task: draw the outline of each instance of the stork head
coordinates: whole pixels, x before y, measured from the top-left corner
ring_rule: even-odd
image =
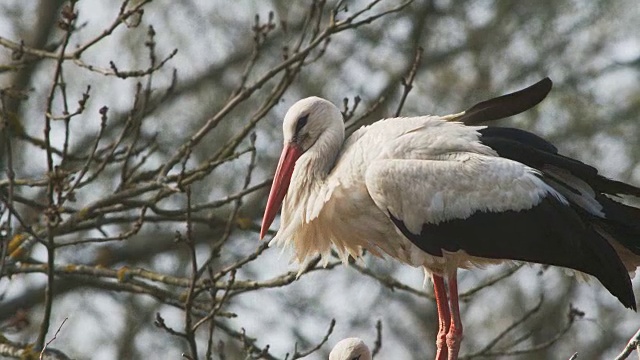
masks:
[[[301,152],[304,152],[311,148],[321,135],[328,131],[342,131],[344,134],[344,126],[341,113],[335,105],[324,99],[317,97],[308,97],[297,102],[287,111],[283,123],[283,138],[285,149],[289,145],[298,147]]]
[[[344,136],[344,126],[342,116],[338,108],[327,100],[317,97],[308,97],[297,102],[287,111],[283,124],[284,145],[274,177],[263,219],[260,235],[261,240],[273,221],[287,192],[296,161],[306,152],[314,148],[320,138],[339,138],[341,143]]]
[[[347,338],[338,342],[331,351],[329,356],[329,360],[372,360],[371,354],[369,349],[364,342],[364,341],[358,338]]]

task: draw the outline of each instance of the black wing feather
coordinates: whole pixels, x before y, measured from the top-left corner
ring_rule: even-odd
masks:
[[[464,219],[455,219],[436,224],[428,223],[424,224],[419,234],[412,233],[401,220],[390,215],[391,219],[399,230],[410,240],[424,251],[435,256],[443,256],[442,251],[455,252],[463,249],[469,255],[485,258],[517,260],[557,266],[573,269],[595,276],[626,307],[636,309],[635,299],[630,279],[625,268],[613,247],[570,207],[549,196],[531,209],[522,211],[488,212],[479,211]]]
[[[473,106],[467,110],[457,120],[469,125],[500,119],[515,115],[525,111],[533,107],[542,101],[550,91],[552,87],[552,81],[547,77],[533,85],[519,91],[488,100],[484,101]]]
[[[557,149],[547,141],[531,133],[519,129],[495,127],[489,127],[479,130],[481,135],[480,141],[493,149],[502,157],[517,161],[540,171],[543,175],[543,180],[547,177],[553,178],[554,181],[563,182],[548,172],[548,166],[564,169],[577,178],[587,183],[596,193],[595,199],[602,206],[603,218],[590,214],[575,204],[571,205],[582,217],[603,228],[617,241],[636,255],[640,255],[640,209],[622,203],[615,200],[610,196],[625,195],[640,197],[640,188],[618,181],[607,178],[599,174],[597,169],[574,159],[558,154]],[[571,189],[570,184],[563,184],[566,188]]]
[[[479,130],[481,142],[493,149],[502,157],[517,161],[545,173],[544,165],[549,165],[564,169],[586,182],[597,192],[612,195],[632,195],[640,198],[640,188],[618,181],[607,178],[599,174],[597,169],[582,162],[559,154],[555,146],[538,136],[523,130],[513,128],[493,127],[489,127]]]

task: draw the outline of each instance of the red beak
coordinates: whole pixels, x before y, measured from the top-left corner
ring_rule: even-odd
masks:
[[[290,183],[296,160],[302,155],[302,150],[296,143],[290,143],[285,145],[280,157],[268,199],[263,218],[260,234],[260,239],[263,238],[273,221],[278,211],[287,192]]]

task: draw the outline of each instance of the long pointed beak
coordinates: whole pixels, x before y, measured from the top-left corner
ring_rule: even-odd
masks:
[[[296,160],[302,155],[302,149],[296,144],[290,143],[285,145],[280,157],[268,199],[263,218],[260,234],[260,239],[264,239],[263,238],[273,221],[278,211],[287,192],[290,183]]]

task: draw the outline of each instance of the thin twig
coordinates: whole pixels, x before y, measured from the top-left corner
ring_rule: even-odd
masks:
[[[233,329],[224,323],[216,320],[216,327],[223,331],[225,333],[232,338],[236,339],[242,343],[248,355],[253,355],[255,359],[276,360],[280,360],[270,353],[268,344],[265,348],[261,348],[257,346],[257,339],[247,336],[243,328],[242,331],[237,331]]]
[[[197,323],[193,325],[192,331],[195,332],[199,326],[214,318],[220,311],[222,307],[225,303],[236,280],[236,271],[234,270],[229,273],[229,280],[227,281],[227,285],[224,290],[223,295],[218,301],[214,301],[214,305],[212,310],[204,317],[200,319]]]
[[[51,118],[45,115],[44,120],[44,138],[46,146],[46,151],[47,167],[49,179],[47,190],[48,207],[46,211],[47,242],[46,243],[48,268],[47,275],[47,285],[45,289],[44,313],[36,343],[36,349],[40,349],[44,348],[46,335],[49,329],[52,312],[52,308],[54,292],[54,284],[55,246],[53,230],[59,223],[57,211],[57,207],[54,196],[57,186],[60,194],[64,185],[55,183],[60,180],[54,179],[54,166],[51,142]],[[55,95],[55,90],[62,80],[61,78],[63,69],[64,55],[70,39],[75,21],[74,10],[76,1],[72,0],[65,7],[62,13],[62,19],[60,23],[65,31],[62,46],[59,52],[52,82],[46,102],[46,113],[52,113],[53,103]]]
[[[359,272],[376,280],[386,287],[394,291],[397,289],[404,291],[416,296],[432,300],[436,300],[434,296],[424,291],[419,290],[405,284],[397,280],[390,276],[382,276],[375,273],[365,267],[361,266],[356,263],[352,264],[349,266],[355,269]]]
[[[368,107],[361,115],[356,118],[352,118],[347,121],[345,125],[345,130],[348,131],[352,130],[355,127],[364,119],[368,117],[377,110],[384,102],[386,100],[384,96],[381,96],[373,102],[373,104]]]
[[[324,337],[323,338],[317,345],[306,351],[300,352],[297,351],[297,348],[294,352],[291,358],[291,360],[293,360],[303,358],[319,350],[328,340],[330,336],[333,332],[336,322],[336,319],[332,319],[330,323],[329,327]]]
[[[616,360],[620,360],[627,359],[627,358],[634,350],[638,351],[639,357],[640,359],[640,328],[635,334],[629,341],[623,350],[615,359]]]
[[[481,349],[466,357],[470,358],[479,357],[489,354],[492,349],[504,338],[514,329],[522,324],[533,315],[539,311],[545,298],[541,295],[537,303],[534,307],[527,311],[519,318],[513,322],[496,336],[488,343]]]
[[[422,58],[423,48],[419,46],[416,51],[414,59],[410,70],[407,76],[402,79],[403,91],[399,104],[395,113],[395,117],[399,117],[407,97],[409,93],[413,87],[413,82],[417,73],[418,68],[420,64]]]
[[[372,358],[374,358],[378,354],[381,349],[382,345],[382,322],[381,320],[377,320],[376,325],[376,338],[372,352]]]
[[[488,288],[501,281],[513,275],[514,274],[525,265],[525,263],[521,263],[514,266],[509,267],[506,271],[470,289],[459,295],[459,300],[466,300],[478,292],[486,288]]]
[[[2,115],[5,139],[6,151],[6,159],[8,188],[5,202],[3,195],[2,200],[8,210],[7,221],[7,228],[3,230],[7,233],[6,234],[0,243],[0,279],[4,272],[4,268],[7,257],[9,242],[13,237],[14,233],[12,226],[12,216],[15,211],[14,208],[14,194],[15,190],[14,185],[16,180],[15,177],[15,172],[13,164],[12,135],[12,129],[9,123],[6,105],[6,95],[4,91],[0,91],[0,103]],[[21,223],[22,221],[18,214],[17,218]]]
[[[56,331],[54,335],[45,345],[41,351],[39,357],[40,360],[43,360],[44,355],[47,348],[53,341],[57,339],[57,336],[61,330],[65,323],[68,319],[66,316]]]
[[[197,346],[195,336],[195,329],[192,325],[192,318],[191,309],[193,306],[194,294],[198,277],[198,267],[194,241],[192,232],[191,211],[189,210],[191,207],[191,189],[189,186],[185,189],[187,200],[186,238],[181,239],[188,245],[191,267],[191,275],[190,282],[184,307],[185,327],[185,336],[189,345],[192,359],[198,359]]]

